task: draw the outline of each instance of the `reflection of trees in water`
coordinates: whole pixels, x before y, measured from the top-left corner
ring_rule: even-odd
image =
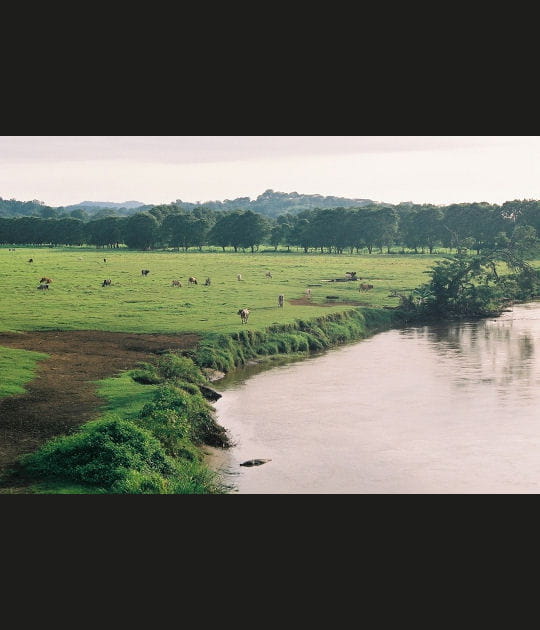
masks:
[[[402,332],[408,337],[422,342],[438,355],[438,359],[449,368],[453,384],[459,387],[465,387],[472,384],[485,383],[494,384],[499,393],[503,394],[511,387],[519,386],[520,390],[536,387],[535,378],[535,337],[540,329],[540,320],[529,320],[527,329],[515,324],[513,320],[500,318],[471,322],[454,322],[444,325],[424,326]]]

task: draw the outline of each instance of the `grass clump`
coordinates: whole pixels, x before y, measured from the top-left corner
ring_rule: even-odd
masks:
[[[24,385],[34,379],[38,362],[49,357],[48,354],[23,350],[0,347],[0,398],[23,393],[26,391]]]
[[[216,423],[212,414],[213,408],[204,398],[198,389],[189,391],[183,388],[172,385],[163,385],[156,391],[153,400],[145,405],[141,411],[137,420],[139,425],[150,430],[160,441],[168,454],[175,456],[183,456],[190,460],[197,459],[196,451],[189,446],[190,443],[197,446],[204,444],[220,447],[224,447],[229,445],[225,429]]]
[[[77,433],[49,441],[36,452],[22,457],[20,461],[22,474],[40,480],[36,488],[36,493],[52,493],[137,494],[220,493],[220,485],[215,475],[197,461],[177,461],[168,455],[160,442],[150,431],[131,422],[115,418],[108,418],[90,422],[82,426]]]
[[[51,479],[59,479],[110,488],[125,477],[131,469],[144,474],[151,473],[169,475],[174,472],[173,462],[168,458],[158,440],[147,431],[127,421],[116,418],[88,422],[76,433],[51,440],[36,452],[21,458],[22,469],[31,475]]]

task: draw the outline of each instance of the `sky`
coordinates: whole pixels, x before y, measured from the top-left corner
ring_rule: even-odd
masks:
[[[191,202],[249,197],[253,199],[266,190],[338,196],[394,203],[405,201],[440,204],[480,201],[495,203],[516,199],[540,199],[540,136],[0,136],[0,198],[25,201],[37,199],[50,206],[62,206],[87,201],[121,202],[134,200],[149,204],[169,203],[178,199]]]

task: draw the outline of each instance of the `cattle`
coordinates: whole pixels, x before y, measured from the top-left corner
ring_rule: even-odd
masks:
[[[188,283],[197,285],[198,283],[197,279],[194,277],[189,277]]]
[[[205,286],[210,286],[211,284],[211,280],[208,276],[205,281]]]
[[[358,279],[356,278],[357,272],[353,271],[349,271],[351,272],[345,272],[345,275],[349,276],[349,279],[354,280]]]
[[[359,287],[359,290],[362,291],[366,291],[374,288],[372,284],[362,283],[361,283]]]
[[[105,262],[107,262],[107,259],[105,258],[102,260]]]
[[[278,305],[279,307],[283,307],[284,303],[284,296],[285,295],[282,294],[278,295]]]
[[[238,281],[242,281],[242,276],[241,274],[237,274],[237,279]]]
[[[143,269],[142,268],[141,273],[143,276],[147,276],[149,272],[151,271],[147,269]]]
[[[101,286],[103,287],[106,286],[110,286],[112,283],[111,279],[104,279]]]
[[[181,287],[182,287],[182,283],[178,280],[173,280],[172,282],[172,286]]]
[[[47,284],[42,284],[38,285],[37,289],[42,290],[47,290],[49,289],[49,285]]]
[[[42,283],[50,284],[52,281],[52,279],[47,277],[42,277],[39,282]]]
[[[265,273],[265,277],[268,278],[272,278],[272,275],[270,271],[268,271]]]
[[[240,315],[242,324],[246,324],[248,321],[249,316],[250,312],[247,308],[243,308],[239,310],[238,310],[237,314]]]
[[[307,289],[306,289],[305,293],[308,299],[312,298],[311,297],[311,289],[309,288]]]
[[[33,263],[34,262],[33,259],[34,258],[30,258],[28,261],[28,263]]]

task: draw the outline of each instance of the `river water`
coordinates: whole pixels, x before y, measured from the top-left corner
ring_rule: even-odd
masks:
[[[220,454],[213,463],[234,494],[455,493],[540,493],[540,302],[519,305],[496,319],[397,329],[299,361],[267,369],[243,369],[214,384],[224,396],[214,404],[218,422],[228,430],[236,445]],[[254,457],[272,460],[259,466],[245,467],[239,464]]]

